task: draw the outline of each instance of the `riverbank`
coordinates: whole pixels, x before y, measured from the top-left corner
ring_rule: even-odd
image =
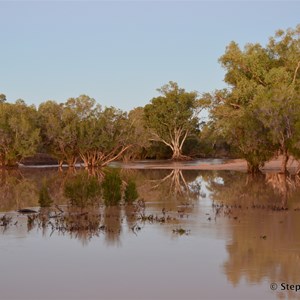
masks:
[[[163,161],[165,162],[159,161],[147,162],[147,164],[144,162],[139,162],[121,163],[120,167],[124,168],[133,169],[171,169],[194,170],[229,170],[236,171],[247,172],[247,162],[243,159],[229,159],[223,160],[214,159],[210,160],[201,160],[190,162],[183,162]],[[279,172],[281,167],[282,157],[280,156],[277,158],[275,158],[266,163],[264,167],[260,170],[263,172]],[[295,159],[291,158],[288,163],[288,168],[289,172],[294,173],[298,167],[298,163]]]
[[[247,162],[243,159],[199,159],[201,160],[183,161],[161,160],[154,160],[134,161],[126,163],[122,162],[113,162],[109,165],[112,167],[116,167],[130,169],[171,169],[194,170],[230,170],[234,171],[247,172]],[[52,167],[56,167],[58,166],[56,161],[46,155],[40,155],[37,160],[36,158],[26,161],[26,164],[22,164],[22,167],[28,168],[33,167],[37,168]],[[282,157],[280,156],[273,159],[266,163],[264,167],[260,170],[263,172],[279,172],[281,167]],[[295,173],[299,163],[292,157],[291,157],[288,163],[288,172]]]
[[[247,162],[243,159],[234,159],[226,162],[222,164],[212,165],[205,164],[201,165],[200,164],[198,169],[205,170],[236,170],[240,171],[247,172]],[[282,157],[278,157],[273,159],[266,163],[265,164],[263,168],[261,168],[262,173],[263,172],[279,172],[281,167],[282,159]],[[293,158],[289,160],[287,168],[288,168],[289,172],[295,172],[299,163]]]

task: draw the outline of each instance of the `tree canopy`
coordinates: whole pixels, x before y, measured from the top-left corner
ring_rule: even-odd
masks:
[[[14,166],[21,162],[23,158],[32,155],[36,152],[40,141],[39,130],[37,126],[37,116],[35,108],[31,106],[27,106],[24,101],[19,100],[13,104],[4,102],[0,102],[0,166]]]
[[[249,171],[256,171],[269,159],[273,156],[276,149],[283,155],[282,172],[286,172],[286,165],[289,155],[289,151],[293,148],[292,137],[295,131],[295,125],[300,115],[299,94],[300,41],[299,37],[300,27],[298,26],[295,30],[289,29],[285,32],[280,29],[264,48],[259,44],[247,44],[243,50],[233,41],[227,47],[225,53],[219,60],[226,71],[224,80],[228,85],[228,89],[216,91],[209,96],[211,103],[211,119],[220,134],[226,137],[230,142],[248,162]]]
[[[144,114],[146,125],[151,131],[152,136],[151,140],[161,142],[170,147],[173,153],[172,158],[175,159],[183,159],[182,148],[185,141],[188,136],[199,129],[199,122],[198,115],[200,107],[197,92],[186,92],[183,88],[179,88],[177,83],[171,81],[159,89],[158,90],[161,94],[161,96],[153,98],[150,104],[146,105],[144,109]]]

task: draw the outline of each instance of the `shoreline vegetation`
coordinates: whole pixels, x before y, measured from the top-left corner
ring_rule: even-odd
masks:
[[[102,168],[116,161],[126,162],[149,159],[172,159],[174,163],[188,161],[192,159],[217,157],[240,158],[234,162],[218,165],[203,165],[198,168],[209,170],[220,169],[230,169],[244,170],[252,174],[271,169],[279,169],[280,173],[288,173],[290,167],[287,163],[292,163],[295,174],[300,174],[300,24],[294,29],[278,30],[265,46],[249,43],[242,48],[233,40],[226,48],[225,53],[218,59],[225,72],[224,82],[228,85],[223,89],[201,94],[196,91],[187,91],[172,80],[158,89],[159,96],[153,98],[143,107],[137,107],[128,112],[112,107],[102,107],[95,99],[85,95],[67,99],[63,104],[49,99],[38,106],[28,105],[21,99],[9,104],[4,94],[0,94],[0,166],[5,168],[17,166],[26,162],[26,158],[33,157],[38,153],[43,153],[56,160],[60,168],[67,164],[71,169],[81,163],[86,169]],[[275,157],[280,157],[281,161],[270,161]]]

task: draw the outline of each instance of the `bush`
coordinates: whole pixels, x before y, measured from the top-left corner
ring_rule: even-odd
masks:
[[[64,195],[71,200],[71,204],[82,208],[87,206],[95,204],[101,192],[101,187],[97,179],[98,178],[88,176],[87,172],[83,172],[68,180],[65,185],[64,190]]]
[[[130,204],[138,198],[138,193],[136,187],[136,183],[132,180],[130,180],[127,185],[125,190],[125,194],[124,199],[126,203]]]
[[[39,192],[39,201],[40,207],[44,208],[46,207],[50,207],[53,202],[51,198],[46,184],[44,182],[43,185]]]
[[[103,179],[102,185],[104,202],[106,206],[110,206],[117,205],[120,203],[122,196],[121,188],[122,182],[120,175],[118,170],[108,170],[105,174],[104,181]]]

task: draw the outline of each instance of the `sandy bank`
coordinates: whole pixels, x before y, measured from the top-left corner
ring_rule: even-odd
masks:
[[[161,164],[160,162],[155,162],[145,165],[142,163],[135,163],[135,162],[121,165],[123,168],[138,169],[171,169],[194,170],[234,170],[243,172],[247,172],[247,164],[245,160],[241,159],[231,159],[224,162],[216,163],[201,163],[201,161],[198,163],[193,165],[189,165],[184,162],[173,162],[165,163]],[[279,172],[281,164],[282,158],[278,157],[269,161],[265,165],[261,170],[264,172]],[[288,170],[293,173],[296,169],[299,163],[293,158],[288,161]]]

